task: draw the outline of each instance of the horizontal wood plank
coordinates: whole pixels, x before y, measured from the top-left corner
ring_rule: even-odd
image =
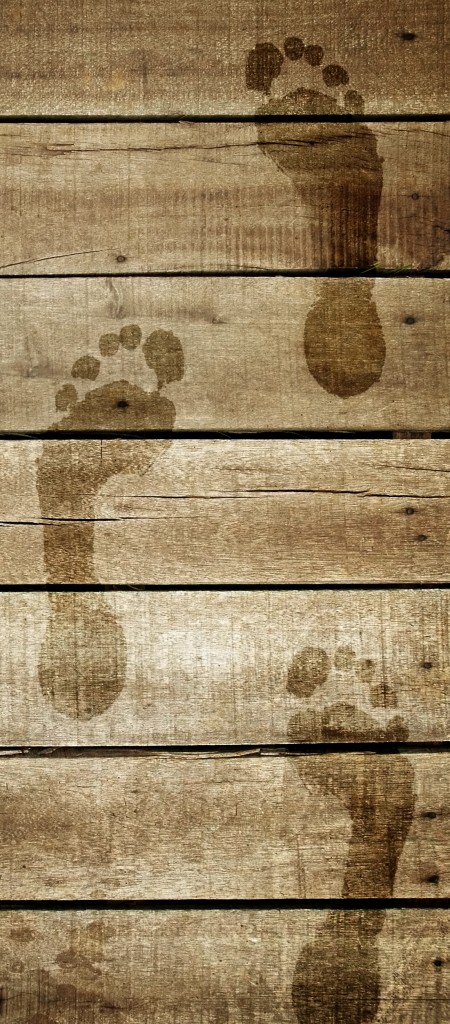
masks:
[[[369,754],[348,753],[284,756],[207,754],[33,759],[17,756],[3,757],[0,784],[0,899],[58,899],[333,898],[448,897],[450,893],[450,756],[446,754]]]
[[[0,432],[54,431],[64,416],[64,395],[73,400],[70,432],[154,429],[154,417],[143,415],[145,394],[153,394],[158,383],[154,360],[148,357],[148,339],[163,331],[169,349],[173,333],[179,341],[185,363],[166,379],[164,395],[173,403],[172,421],[176,431],[325,430],[448,430],[450,425],[450,285],[447,280],[425,279],[394,279],[188,278],[117,278],[0,280]],[[113,384],[134,388],[134,400],[113,415],[109,398]],[[142,344],[132,349],[123,344],[132,325],[141,332]],[[111,339],[110,349],[105,348],[106,337]],[[92,406],[92,391],[99,398]]]
[[[12,275],[198,271],[308,270],[335,268],[448,268],[450,264],[448,170],[450,151],[450,126],[442,123],[263,123],[255,124],[5,124],[0,133],[0,215],[1,221],[0,274]]]
[[[131,592],[46,594],[37,592],[0,594],[0,746],[55,745],[69,746],[247,744],[338,742],[433,741],[450,739],[450,609],[447,591],[403,591],[229,592]]]
[[[449,472],[450,442],[442,440],[380,441],[298,441],[122,440],[90,441],[62,440],[0,442],[0,582],[6,584],[52,583],[181,584],[444,582],[449,578],[450,482]]]
[[[413,0],[406,9],[402,0],[380,0],[376,5],[367,0],[304,0],[300,10],[295,1],[263,5],[255,0],[216,0],[215,4],[179,0],[175,9],[155,0],[150,6],[146,0],[86,0],[82,5],[66,3],[66,0],[3,0],[0,13],[1,114],[93,115],[252,114],[262,100],[245,71],[248,54],[257,43],[278,47],[280,64],[285,51],[292,59],[286,59],[276,83],[281,94],[305,85],[337,99],[342,106],[345,89],[336,91],[336,82],[328,77],[325,89],[321,69],[337,63],[344,66],[351,79],[347,88],[365,96],[366,110],[375,113],[405,113],[448,112],[450,98],[447,73],[448,25],[441,0]],[[289,45],[289,40],[301,36],[306,47],[314,47],[311,56],[316,64],[309,64],[310,49],[299,63],[295,59],[300,50]],[[322,67],[317,66],[318,47],[324,50]]]
[[[436,1020],[445,1021],[450,997],[448,910],[388,910],[331,912],[297,910],[245,911],[232,909],[160,912],[138,911],[6,911],[0,916],[0,937],[2,952],[2,992],[8,1020],[16,1024],[25,1020],[87,1021],[91,1024],[147,1024],[150,1019],[158,1024],[197,1024],[201,1020],[211,1024],[267,1022],[318,1024],[331,1007],[338,1020],[378,1019],[386,1024],[426,1024]]]

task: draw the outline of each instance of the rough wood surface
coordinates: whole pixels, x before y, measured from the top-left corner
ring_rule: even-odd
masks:
[[[349,911],[329,913],[303,910],[241,911],[201,910],[161,912],[137,911],[3,912],[0,918],[0,939],[2,951],[2,991],[7,1021],[51,1020],[59,1024],[86,1021],[90,1024],[173,1024],[175,1019],[180,1024],[250,1024],[321,1024],[332,1019],[353,1024],[376,1019],[379,1024],[427,1024],[447,1021],[450,996],[448,911],[430,910]]]
[[[79,745],[260,744],[296,742],[436,741],[450,739],[450,599],[445,591],[343,592],[168,592],[69,593],[64,595],[16,592],[0,594],[0,745]]]
[[[445,582],[449,575],[450,483],[449,470],[450,442],[442,440],[380,441],[195,441],[193,440],[93,440],[4,441],[0,443],[0,582],[7,584],[104,582],[112,584],[203,584],[377,582]],[[157,393],[158,416],[167,401]],[[60,423],[70,428],[73,421],[71,412]]]
[[[232,756],[220,752],[212,754],[54,758],[3,757],[0,784],[0,895],[2,899],[84,899],[281,898],[285,897],[330,898],[448,897],[450,893],[449,754],[356,754]]]
[[[288,42],[299,35],[310,48],[299,64],[286,58],[281,78],[283,92],[308,84],[336,96],[336,89],[325,88],[320,66],[310,67],[308,56],[317,57],[317,47],[324,48],[323,66],[345,65],[351,78],[348,88],[364,95],[369,113],[448,112],[450,97],[447,70],[448,25],[443,0],[414,0],[406,7],[402,0],[381,0],[376,5],[368,0],[304,0],[300,9],[293,0],[281,4],[263,4],[254,0],[218,0],[211,4],[181,0],[173,7],[160,0],[90,0],[81,4],[58,0],[3,0],[0,13],[1,114],[140,115],[253,113],[259,101],[258,93],[247,87],[245,69],[248,52],[258,43],[277,45],[282,55],[287,37],[287,52],[294,57],[300,52]]]
[[[124,381],[151,394],[157,384],[154,361],[146,359],[149,337],[163,331],[175,334],[183,348],[184,362],[165,393],[175,407],[173,415],[175,430],[394,430],[405,429],[448,430],[450,422],[450,284],[445,280],[388,279],[194,278],[116,278],[0,281],[0,431],[19,432],[54,429],[62,415],[61,395],[72,394],[79,423],[72,418],[71,432],[98,429],[132,431],[146,426],[140,403],[131,402],[111,419],[110,385]],[[143,347],[128,348],[119,341],[126,338],[131,324],[142,332]],[[90,416],[84,397],[99,388],[104,396]],[[110,352],[104,347],[107,335],[115,336]],[[84,360],[86,377],[78,376]]]
[[[255,124],[3,124],[0,134],[0,210],[2,230],[0,273],[10,275],[195,271],[355,268],[448,268],[450,264],[450,200],[448,190],[450,127],[442,123],[310,123],[262,122]]]

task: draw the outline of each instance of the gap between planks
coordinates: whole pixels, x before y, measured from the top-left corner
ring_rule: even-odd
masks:
[[[226,910],[276,911],[281,910],[340,910],[338,911],[389,909],[397,910],[406,909],[412,910],[427,909],[431,910],[450,909],[450,898],[407,898],[403,897],[383,899],[373,898],[342,898],[336,899],[280,897],[271,899],[241,899],[237,898],[225,899],[122,899],[112,900],[108,899],[40,900],[0,900],[0,914],[10,911],[69,911],[141,910],[151,912],[179,911]]]
[[[227,744],[205,745],[124,746],[46,746],[0,747],[0,758],[40,759],[44,758],[61,759],[69,759],[130,758],[166,758],[182,760],[207,759],[222,759],[272,757],[302,757],[336,754],[364,753],[388,756],[395,754],[432,754],[450,752],[450,741],[407,742],[402,744],[391,742],[368,742],[281,744],[248,745],[232,746]]]

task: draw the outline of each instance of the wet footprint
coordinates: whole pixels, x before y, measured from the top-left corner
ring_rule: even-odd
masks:
[[[256,121],[259,148],[290,180],[310,213],[315,233],[314,241],[319,267],[329,269],[368,269],[376,263],[378,218],[382,187],[382,160],[378,155],[376,137],[367,125],[358,123],[330,122],[285,122]],[[373,284],[368,280],[356,280],[344,288],[331,279],[321,283],[317,301],[305,323],[304,344],[308,368],[320,386],[330,393],[344,399],[361,394],[378,381],[382,372],[386,353],[382,329],[372,297]],[[325,64],[321,46],[305,44],[299,37],[288,37],[284,43],[284,54],[272,43],[259,43],[248,53],[246,67],[246,86],[263,94],[264,100],[255,113],[266,116],[362,114],[364,109],[363,98],[349,86],[349,73],[338,64]],[[280,87],[286,69],[294,67],[300,81],[315,74],[320,80],[319,88],[307,88],[303,85],[284,93]]]
[[[328,765],[317,758],[313,765],[307,758],[298,758],[296,766],[301,777],[325,795],[335,797],[347,808],[352,824],[341,896],[345,898],[387,899],[393,895],[397,866],[412,822],[414,806],[414,771],[407,757],[394,753],[389,756],[389,764],[368,754],[346,755]],[[302,742],[311,737],[311,722],[319,723],[314,739],[337,742],[402,742],[408,738],[408,728],[395,710],[396,696],[393,690],[376,682],[376,667],[371,659],[358,659],[350,646],[337,647],[333,660],[323,648],[306,647],[293,658],[288,670],[287,690],[302,701],[304,707],[289,720],[288,733],[290,742]],[[384,911],[362,912],[355,916],[340,911],[330,913],[314,941],[303,949],[296,966],[292,991],[294,1009],[300,1024],[357,1024],[374,1020],[378,1010],[380,987],[377,940],[385,919]],[[366,702],[376,711],[377,717],[348,701],[327,703],[326,688],[331,680],[337,684],[340,676],[356,685],[358,700],[366,688]]]
[[[87,355],[76,360],[71,370],[72,382],[64,385],[55,396],[56,411],[64,414],[49,429],[76,433],[94,430],[118,431],[133,430],[172,430],[175,422],[175,406],[161,393],[164,386],[181,379],[184,373],[184,356],[180,341],[173,333],[156,330],[141,344],[141,328],[131,324],[116,334],[103,335],[99,342],[99,358]],[[95,583],[94,552],[94,509],[97,492],[111,476],[126,472],[144,473],[170,445],[170,439],[136,441],[112,440],[103,448],[101,460],[91,445],[80,459],[79,442],[62,439],[44,442],[37,468],[37,488],[44,527],[44,557],[48,584]],[[85,721],[105,711],[115,700],[125,685],[126,647],[122,629],[104,595],[97,593],[55,593],[49,593],[51,613],[39,660],[39,679],[42,692],[58,712]],[[149,371],[149,391],[120,378],[92,389],[91,385],[101,374],[102,362],[119,354],[123,348],[144,359]],[[79,389],[88,384],[84,397],[79,397]]]

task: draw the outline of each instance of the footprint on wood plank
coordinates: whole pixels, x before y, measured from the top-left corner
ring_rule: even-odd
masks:
[[[414,771],[408,758],[395,752],[375,759],[372,754],[344,755],[330,763],[322,759],[297,758],[295,767],[308,786],[313,785],[324,795],[334,797],[345,806],[351,819],[351,832],[341,894],[343,898],[387,899],[393,895],[397,866],[412,822],[414,807]],[[370,659],[359,659],[349,645],[336,648],[333,658],[323,647],[304,647],[292,660],[288,670],[287,691],[302,701],[302,708],[289,720],[288,733],[290,742],[320,741],[325,742],[405,742],[409,736],[406,724],[396,712],[396,693],[390,686],[376,681],[376,664]],[[385,912],[377,910],[352,914],[337,911],[329,914],[314,941],[303,948],[296,966],[292,990],[293,1005],[300,1024],[359,1024],[375,1020],[379,1006],[380,988],[377,939],[385,921]],[[331,683],[335,694],[344,688],[356,691],[359,707],[350,699],[330,702],[326,689]]]
[[[56,410],[65,414],[49,428],[70,433],[98,430],[116,432],[128,430],[171,431],[175,423],[175,406],[161,391],[165,386],[182,378],[184,371],[184,356],[180,340],[170,332],[156,330],[141,344],[141,328],[130,324],[118,333],[100,337],[98,358],[88,354],[75,361],[71,370],[72,381],[56,392]],[[44,527],[44,557],[48,584],[95,583],[94,550],[94,517],[95,499],[99,490],[111,476],[122,473],[145,473],[170,445],[170,440],[110,440],[101,452],[91,443],[80,458],[80,442],[61,439],[44,442],[37,468],[37,488]],[[71,717],[86,720],[105,711],[115,700],[125,684],[126,649],[123,631],[104,595],[97,593],[50,593],[51,615],[40,653],[39,678],[42,691],[57,711]],[[101,375],[102,359],[113,359],[123,348],[144,359],[149,371],[149,391],[121,378],[94,388],[90,386]],[[83,397],[79,397],[79,390],[87,381],[88,387]]]
[[[378,215],[382,188],[382,158],[378,155],[376,136],[367,125],[359,123],[256,121],[256,129],[260,150],[287,176],[306,207],[316,228],[315,241],[319,266],[328,269],[368,269],[376,263]],[[384,338],[372,294],[373,283],[366,279],[344,284],[329,278],[321,283],[317,300],[306,321],[304,332],[304,348],[308,368],[319,385],[333,395],[346,399],[363,393],[378,381],[383,369],[386,354]],[[263,101],[256,111],[256,115],[272,116],[309,115],[319,118],[324,115],[363,114],[363,98],[349,86],[349,74],[341,65],[325,62],[322,47],[315,45],[305,45],[302,39],[293,36],[285,39],[283,52],[271,42],[258,43],[247,55],[246,82],[248,88],[261,93]],[[287,84],[292,76],[299,84],[292,91]],[[320,86],[316,88],[315,78],[320,78]]]

